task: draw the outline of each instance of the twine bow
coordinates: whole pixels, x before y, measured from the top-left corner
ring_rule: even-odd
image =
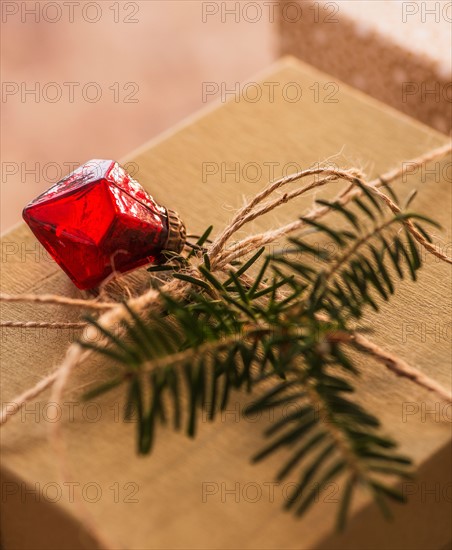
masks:
[[[304,170],[282,178],[270,184],[242,207],[209,247],[207,251],[212,271],[229,271],[232,267],[231,263],[262,247],[303,228],[305,221],[297,220],[277,228],[246,237],[230,248],[227,243],[242,227],[270,211],[311,191],[339,180],[346,182],[346,186],[333,200],[345,205],[363,192],[357,185],[357,181],[382,200],[394,214],[402,212],[397,204],[381,190],[383,186],[430,162],[452,153],[452,145],[449,143],[409,161],[371,181],[367,182],[364,174],[356,168],[340,169],[321,167]],[[51,388],[51,402],[60,403],[72,371],[94,351],[84,348],[77,342],[69,346],[63,361],[54,371],[18,396],[0,413],[0,424],[4,424],[21,409],[24,404],[35,398],[47,389]],[[52,304],[90,309],[99,313],[97,322],[107,330],[118,325],[128,315],[122,302],[74,299],[56,295],[38,295],[28,294],[12,296],[0,293],[0,302],[29,302],[37,304]],[[435,393],[448,403],[452,402],[452,393],[434,380],[401,359],[389,353],[359,334],[353,335],[355,343],[397,375],[409,378],[419,385]],[[141,316],[154,304],[158,303],[160,292],[151,288],[141,295],[128,299],[128,306]],[[442,261],[452,264],[452,258],[446,255],[419,232],[410,220],[404,220],[406,227],[419,244]],[[60,459],[61,476],[66,480],[68,468],[64,459],[65,450],[61,432],[61,423],[56,422],[51,425],[51,439]],[[191,283],[173,278],[160,289],[176,298],[184,297],[189,289]],[[84,326],[79,323],[53,323],[15,322],[5,321],[0,324],[4,327],[60,327],[71,325]],[[93,523],[90,515],[82,511],[86,525],[94,537],[106,548],[112,547]],[[330,211],[330,207],[313,205],[304,217],[310,220],[318,220]],[[275,195],[290,184],[313,176],[317,178],[304,185],[298,185],[295,189]],[[89,328],[88,333],[83,336],[84,340],[90,339]],[[201,276],[194,264],[191,269]]]
[[[441,159],[452,152],[452,145],[449,143],[411,160],[369,182],[365,181],[365,175],[357,168],[343,169],[320,167],[308,169],[289,175],[271,183],[241,208],[209,247],[208,254],[212,271],[226,271],[231,269],[231,263],[262,247],[303,228],[305,221],[297,220],[283,226],[241,239],[231,250],[227,245],[232,236],[245,225],[280,206],[308,192],[338,180],[349,183],[333,200],[345,205],[363,192],[356,185],[357,180],[382,200],[394,214],[400,213],[400,208],[380,188],[398,179],[433,160]],[[49,375],[17,397],[12,404],[0,413],[0,425],[4,423],[26,403],[53,385],[52,399],[59,402],[71,370],[93,352],[84,349],[75,342],[69,348],[63,362]],[[108,330],[124,318],[125,310],[122,303],[68,298],[63,296],[26,294],[13,296],[0,293],[0,302],[30,302],[38,304],[53,304],[90,309],[101,313],[97,321]],[[385,353],[369,343],[366,348],[396,373],[410,378],[428,389],[437,393],[445,400],[452,401],[451,393],[415,369]],[[442,261],[452,264],[452,259],[424,237],[410,220],[405,220],[407,228],[420,245]],[[151,288],[143,294],[128,301],[128,305],[140,314],[159,299],[159,292]],[[52,327],[59,328],[71,326],[77,328],[84,327],[83,323],[44,323],[3,321],[0,326],[33,328]],[[172,280],[164,285],[163,290],[176,297],[183,297],[190,283],[179,280]],[[310,220],[318,220],[331,210],[326,206],[313,206],[304,217]],[[292,183],[314,176],[321,177],[276,197],[275,193]],[[361,342],[365,348],[367,340],[360,336]]]

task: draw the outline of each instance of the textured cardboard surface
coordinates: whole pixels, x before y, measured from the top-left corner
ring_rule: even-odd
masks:
[[[46,437],[49,424],[61,410],[75,489],[83,491],[87,509],[120,547],[163,549],[314,549],[409,549],[442,548],[450,539],[450,457],[451,437],[450,412],[431,395],[374,363],[362,364],[361,397],[370,409],[382,417],[385,431],[400,440],[402,452],[413,456],[420,478],[406,490],[414,494],[407,507],[394,506],[396,521],[386,524],[364,493],[355,500],[348,532],[341,538],[333,533],[336,494],[326,494],[301,522],[279,510],[289,486],[272,485],[278,459],[252,467],[248,459],[262,443],[261,434],[270,419],[263,417],[253,421],[238,418],[246,398],[237,395],[237,403],[223,419],[212,425],[203,422],[195,442],[164,428],[159,430],[154,454],[149,458],[137,458],[134,452],[134,426],[117,420],[123,401],[122,390],[89,404],[80,403],[80,393],[112,366],[93,360],[83,365],[72,378],[72,389],[60,410],[43,397],[31,404],[1,431],[2,501],[2,535],[5,548],[91,548],[76,518],[76,509],[70,501],[70,488],[59,484],[55,462]],[[446,138],[338,82],[337,103],[316,102],[309,88],[333,79],[291,59],[280,62],[260,78],[277,86],[273,99],[264,93],[259,102],[242,99],[212,108],[130,155],[138,180],[162,203],[180,212],[191,232],[198,233],[211,223],[218,229],[231,218],[231,211],[268,182],[268,163],[274,163],[274,178],[290,169],[289,162],[306,167],[338,154],[332,161],[340,166],[362,165],[371,177],[445,142]],[[403,282],[390,306],[385,305],[380,315],[365,319],[375,330],[374,339],[447,386],[451,384],[450,308],[451,304],[450,267],[429,259],[417,283]],[[2,334],[1,392],[5,402],[55,368],[76,333],[3,329]],[[80,295],[63,273],[42,254],[30,231],[23,224],[2,238],[2,292],[29,292]],[[402,196],[417,187],[416,210],[435,217],[445,228],[436,238],[446,246],[451,243],[451,185],[447,159],[427,172],[417,172],[395,186]],[[81,312],[54,306],[4,305],[1,317],[13,320],[77,320]],[[296,218],[311,205],[312,195],[288,205],[256,222],[248,231],[263,229]],[[277,91],[294,82],[304,90],[301,101],[293,102]],[[239,176],[220,172],[238,165]],[[206,169],[212,170],[218,164],[219,172],[206,177]],[[338,186],[321,193],[330,198]],[[261,167],[260,178],[250,168]]]

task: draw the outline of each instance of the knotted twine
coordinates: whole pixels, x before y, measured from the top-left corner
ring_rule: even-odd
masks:
[[[343,206],[362,194],[358,182],[380,199],[394,214],[402,212],[397,204],[379,189],[434,160],[438,160],[452,153],[452,143],[448,143],[414,159],[404,162],[398,167],[368,182],[362,171],[356,168],[340,169],[321,166],[294,173],[271,183],[237,211],[232,220],[207,249],[211,270],[215,272],[227,272],[235,269],[230,263],[303,228],[307,224],[301,219],[242,239],[231,248],[227,245],[233,235],[245,225],[280,206],[308,192],[338,180],[344,181],[348,185],[332,200]],[[54,371],[18,396],[1,411],[0,425],[4,424],[21,409],[23,405],[51,387],[51,401],[58,404],[62,402],[63,394],[72,371],[94,352],[89,349],[85,349],[78,343],[72,343],[67,350],[64,360]],[[37,304],[53,304],[90,309],[99,312],[98,323],[107,330],[119,326],[121,321],[127,318],[128,314],[122,302],[75,299],[57,295],[39,295],[27,294],[12,296],[0,293],[0,302],[29,302]],[[352,334],[349,342],[364,350],[397,375],[409,378],[419,385],[435,393],[448,403],[452,403],[452,393],[435,381],[401,359],[382,349],[360,334]],[[130,298],[127,305],[142,317],[150,307],[158,306],[161,290],[175,298],[183,298],[189,291],[191,283],[174,278],[163,285],[160,290],[150,289],[137,297]],[[61,432],[61,422],[51,423],[50,437],[58,457],[62,480],[67,480],[69,471],[65,457],[65,447]],[[411,220],[403,220],[407,229],[421,246],[441,260],[452,265],[452,258],[444,254],[438,246],[428,241],[416,228]],[[98,529],[79,501],[79,507],[89,533],[105,548],[114,547]],[[82,327],[84,323],[41,323],[4,321],[0,326],[36,328],[45,326],[59,328],[71,325]],[[330,212],[331,208],[314,204],[304,218],[316,221]],[[309,183],[274,197],[275,193],[291,183],[315,176],[321,176]],[[194,262],[187,270],[198,277],[203,277]],[[81,340],[86,341],[91,339],[93,327],[88,327]],[[100,344],[108,345],[105,338]]]

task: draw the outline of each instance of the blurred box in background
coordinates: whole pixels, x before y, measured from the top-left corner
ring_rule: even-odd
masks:
[[[374,97],[427,124],[447,134],[452,130],[452,36],[451,32],[452,14],[452,2],[440,1],[368,0],[364,1],[344,0],[329,1],[319,0],[301,0],[296,1],[280,0],[279,15],[280,53],[294,55]]]

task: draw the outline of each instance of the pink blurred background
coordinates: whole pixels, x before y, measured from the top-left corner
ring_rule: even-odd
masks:
[[[70,166],[95,158],[119,158],[204,105],[203,82],[223,82],[229,87],[252,76],[276,58],[275,36],[270,19],[266,17],[252,25],[243,19],[237,23],[230,16],[224,24],[219,16],[208,16],[216,3],[193,0],[174,0],[73,2],[73,13],[60,1],[61,12],[50,2],[42,0],[37,11],[35,1],[2,3],[1,63],[3,84],[1,149],[2,167],[1,231],[20,221],[22,206],[70,170]],[[98,101],[93,102],[100,90],[102,95]],[[234,8],[235,2],[224,2]],[[36,94],[26,92],[35,89]]]

